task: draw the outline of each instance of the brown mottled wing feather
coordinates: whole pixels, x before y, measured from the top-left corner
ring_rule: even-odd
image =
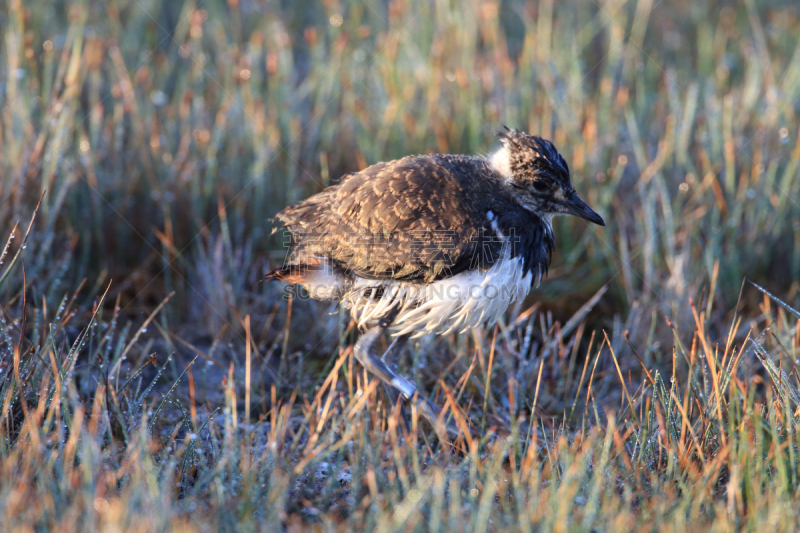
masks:
[[[481,267],[499,251],[500,243],[488,225],[485,208],[491,188],[485,177],[489,170],[485,162],[475,157],[436,155],[413,156],[390,162],[380,163],[345,178],[342,182],[282,211],[277,217],[292,233],[293,250],[290,256],[290,264],[307,264],[315,258],[326,257],[342,267],[364,277],[430,281],[447,277],[469,268]]]

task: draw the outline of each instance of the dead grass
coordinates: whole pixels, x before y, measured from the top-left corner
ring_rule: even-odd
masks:
[[[800,275],[798,10],[794,5],[746,0],[739,4],[660,2],[428,2],[285,4],[254,2],[134,2],[10,3],[3,9],[0,72],[0,218],[9,241],[0,263],[0,505],[9,530],[272,530],[279,529],[384,530],[796,530],[798,521],[800,365]],[[367,164],[416,152],[488,152],[502,123],[551,137],[567,157],[577,188],[610,224],[600,231],[565,219],[556,228],[558,251],[548,280],[492,330],[419,341],[405,349],[398,366],[464,427],[471,423],[480,434],[442,443],[413,412],[411,429],[350,354],[355,332],[346,314],[312,302],[284,299],[281,286],[257,282],[283,252],[269,219],[278,209]]]

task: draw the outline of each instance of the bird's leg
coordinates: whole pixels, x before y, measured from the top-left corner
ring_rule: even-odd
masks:
[[[381,359],[390,369],[394,371],[394,362],[396,357],[402,350],[408,340],[409,335],[403,335],[394,339],[394,340],[381,357]],[[392,408],[396,405],[400,394],[396,388],[384,381],[383,385]],[[379,321],[380,327],[385,331],[389,328],[399,312],[399,308],[396,308],[391,311]],[[411,424],[405,408],[405,403],[400,404],[400,412],[408,431],[411,431]]]
[[[389,365],[392,365],[395,358],[402,350],[407,343],[409,338],[409,334],[397,336],[380,359]]]
[[[372,347],[385,329],[385,325],[379,325],[371,328],[358,339],[354,348],[354,356],[366,369],[400,394],[407,401],[414,401],[414,397],[417,391],[413,384],[403,377],[396,374],[379,358],[372,351]],[[421,394],[417,394],[417,406],[420,412],[435,428],[439,433],[439,419],[440,409]],[[458,435],[458,430],[454,424],[446,425],[446,432],[452,439]]]
[[[381,357],[381,360],[392,370],[394,366],[394,360],[406,344],[410,335],[402,335],[394,339],[394,340]],[[400,393],[393,387],[385,382],[383,382],[384,388],[393,408],[397,403]],[[400,412],[407,430],[411,431],[411,424],[404,403],[400,403]],[[385,329],[388,325],[382,324]]]

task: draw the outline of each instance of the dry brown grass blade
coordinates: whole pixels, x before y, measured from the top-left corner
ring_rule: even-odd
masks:
[[[692,423],[684,407],[675,394],[673,389],[670,389],[670,394],[673,400],[675,406],[679,411],[682,417],[685,427],[687,427],[690,432],[692,441],[694,445],[698,455],[705,467],[707,460],[706,459],[696,434]]]
[[[606,293],[608,289],[608,284],[601,287],[587,302],[583,304],[563,326],[554,340],[552,346],[554,346],[559,342],[560,342],[574,330],[586,317],[589,313]]]
[[[152,311],[144,322],[137,330],[132,339],[125,346],[113,368],[109,369],[109,375],[113,375],[118,372],[122,362],[126,357],[131,348],[137,343],[141,334],[158,314],[168,301],[175,296],[174,291],[164,298],[158,306]]]
[[[460,437],[464,437],[469,450],[475,450],[476,441],[473,438],[469,422],[467,417],[459,407],[455,399],[443,379],[440,379],[439,382],[442,389],[445,394],[451,410],[461,433]],[[443,409],[437,424],[437,433],[442,437],[446,438],[446,431],[444,431],[445,417],[447,410]]]
[[[631,416],[633,416],[635,425],[640,425],[626,384],[624,379],[615,353],[605,330],[603,332],[606,344],[608,346],[614,362],[619,378],[621,384],[630,409]]]
[[[484,390],[484,400],[482,413],[481,432],[484,433],[486,426],[486,417],[489,399],[491,392],[491,379],[493,367],[497,338],[498,326],[494,326],[494,330],[490,350],[488,365],[486,372]]]
[[[23,251],[26,247],[27,242],[43,200],[47,190],[43,190],[41,194],[23,238],[17,250],[0,278],[0,286],[1,288],[12,271],[16,263],[19,259]],[[3,250],[2,257],[6,256],[6,251],[10,245],[10,242],[14,234],[13,232],[10,236],[8,241]],[[17,226],[15,223],[14,227],[14,231],[16,231]]]
[[[245,318],[245,335],[246,333],[245,362],[245,420],[249,429],[251,425],[250,411],[251,391],[251,341],[250,316],[248,313]]]
[[[223,365],[207,354],[187,341],[186,341],[173,332],[165,332],[171,338],[191,351],[204,359],[209,363],[221,369],[226,369]],[[211,344],[212,346],[216,344],[227,329],[227,325],[223,325],[217,336]],[[160,330],[161,326],[157,322],[153,322]]]
[[[642,360],[633,346],[630,341],[630,336],[628,330],[624,334],[626,342],[637,359],[645,374],[653,386],[655,385],[654,379]]]

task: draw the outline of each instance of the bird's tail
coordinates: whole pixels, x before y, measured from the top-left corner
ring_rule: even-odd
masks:
[[[262,281],[266,282],[275,280],[279,280],[283,275],[284,268],[280,268],[271,271],[265,275]]]
[[[297,266],[293,265],[288,265],[271,271],[265,275],[262,281],[267,282],[276,280],[279,281],[286,281],[290,283],[296,283],[301,269]]]
[[[318,271],[324,271],[325,265],[301,263],[303,264],[297,264],[285,265],[280,268],[273,270],[266,274],[262,281],[266,282],[275,280],[282,281],[292,284],[302,284],[308,281],[307,277]]]

